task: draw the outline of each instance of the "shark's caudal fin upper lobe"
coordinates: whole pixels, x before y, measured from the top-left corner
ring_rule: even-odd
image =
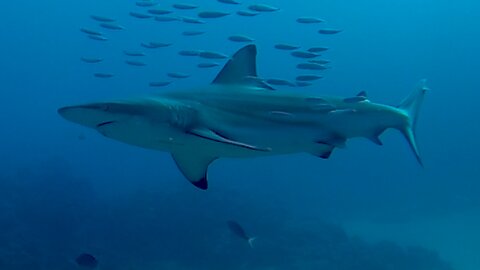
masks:
[[[423,102],[425,94],[428,89],[426,86],[426,81],[424,78],[418,85],[413,92],[402,101],[398,107],[401,110],[405,112],[408,116],[408,120],[405,125],[399,128],[399,129],[407,140],[419,163],[423,166],[423,162],[419,153],[418,147],[416,142],[415,133],[416,124],[421,106]]]

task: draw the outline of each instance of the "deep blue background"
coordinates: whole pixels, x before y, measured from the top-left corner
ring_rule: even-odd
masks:
[[[396,1],[375,0],[369,1],[267,1],[272,5],[280,7],[280,11],[250,18],[233,15],[209,21],[206,25],[196,26],[178,22],[164,23],[130,17],[127,12],[143,10],[129,1],[46,1],[4,2],[0,11],[0,69],[1,177],[17,185],[25,175],[49,175],[31,185],[24,185],[31,193],[18,193],[17,197],[41,193],[46,195],[35,203],[40,210],[46,198],[58,197],[52,205],[60,205],[58,211],[68,216],[73,214],[60,206],[72,199],[70,195],[62,199],[61,194],[78,194],[78,203],[91,203],[100,215],[105,215],[91,199],[114,205],[135,205],[140,198],[152,198],[131,213],[148,205],[155,209],[167,206],[172,215],[178,214],[166,227],[181,223],[212,228],[213,224],[224,230],[223,220],[231,218],[242,220],[251,229],[266,231],[280,222],[308,228],[311,220],[325,220],[341,224],[362,220],[381,223],[410,222],[426,218],[452,220],[459,214],[476,213],[480,210],[478,157],[480,128],[477,117],[480,85],[478,81],[480,37],[478,18],[480,3],[474,1],[420,0]],[[179,56],[176,52],[182,49],[206,49],[231,54],[241,46],[226,39],[230,34],[243,34],[255,38],[258,49],[258,68],[260,76],[292,79],[296,75],[295,64],[299,62],[284,52],[273,49],[275,43],[290,43],[305,46],[327,46],[331,48],[325,55],[332,63],[324,78],[310,87],[297,90],[319,94],[349,96],[366,89],[372,101],[396,105],[411,91],[420,79],[427,78],[430,89],[418,122],[417,137],[426,168],[419,167],[404,140],[396,131],[388,131],[382,137],[385,146],[379,147],[364,139],[350,140],[347,149],[338,149],[327,162],[305,154],[244,160],[225,159],[216,161],[210,168],[210,191],[195,190],[180,174],[168,154],[136,148],[103,138],[94,132],[67,122],[56,114],[56,109],[62,106],[117,97],[125,97],[206,84],[214,78],[218,69],[201,70],[196,67],[199,59]],[[89,14],[112,16],[126,27],[125,31],[114,32],[102,29],[111,40],[105,42],[92,41],[79,31],[80,27],[98,28]],[[146,67],[125,66],[122,51],[140,49],[139,43],[149,41],[172,42],[172,47],[147,51]],[[176,82],[164,89],[151,89],[147,82],[167,79],[166,72],[183,72],[192,74],[191,78]],[[238,10],[236,6],[223,5],[213,1],[193,1],[205,9]],[[294,19],[300,16],[315,16],[327,20],[320,25],[299,25]],[[315,32],[322,27],[341,28],[343,33],[323,37]],[[80,62],[80,56],[98,56],[106,59],[103,63],[90,65]],[[203,29],[207,34],[197,37],[182,37],[181,31]],[[92,77],[94,72],[113,72],[115,77],[104,80]],[[467,262],[455,263],[474,270],[473,258],[465,258]],[[126,224],[136,218],[129,212],[123,213]],[[78,251],[96,246],[87,240]],[[469,250],[462,241],[457,241],[458,249]],[[195,16],[195,11],[178,11],[187,15]],[[76,224],[86,221],[74,214]],[[169,6],[174,1],[162,1],[162,6]],[[16,208],[15,202],[2,208]],[[208,215],[209,222],[198,225]],[[244,7],[253,1],[244,1]]]

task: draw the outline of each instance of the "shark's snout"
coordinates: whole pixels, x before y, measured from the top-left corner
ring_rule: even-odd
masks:
[[[87,127],[96,128],[100,125],[105,125],[108,123],[115,122],[116,120],[115,115],[109,112],[109,103],[95,103],[93,104],[80,105],[74,106],[70,106],[59,108],[57,111],[61,116],[67,120]]]

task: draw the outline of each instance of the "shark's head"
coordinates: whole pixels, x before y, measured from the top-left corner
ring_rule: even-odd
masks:
[[[67,120],[96,130],[105,136],[114,139],[127,143],[143,147],[152,148],[165,149],[164,144],[174,138],[178,129],[172,128],[172,119],[176,116],[174,107],[167,100],[143,99],[141,100],[135,100],[95,103],[73,106],[69,106],[58,109],[58,113]]]
[[[58,113],[64,118],[70,121],[87,127],[94,128],[100,127],[106,125],[109,123],[114,123],[122,120],[122,113],[114,113],[111,108],[120,107],[125,107],[127,106],[115,103],[92,103],[90,104],[72,106],[68,106],[58,109]]]
[[[149,118],[159,123],[168,121],[170,117],[170,113],[169,106],[160,102],[155,102],[155,106],[148,106],[153,105],[153,101],[128,100],[130,101],[119,101],[85,104],[83,105],[69,106],[58,109],[58,112],[61,116],[70,121],[91,128],[97,128],[116,123],[128,122],[139,117],[145,118]],[[151,110],[155,107],[154,111]]]

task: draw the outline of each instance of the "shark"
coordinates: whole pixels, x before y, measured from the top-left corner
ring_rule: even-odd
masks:
[[[383,145],[380,136],[386,129],[396,129],[402,133],[419,164],[423,166],[416,140],[415,130],[419,113],[427,88],[424,80],[397,106],[393,106],[371,102],[364,91],[350,97],[323,96],[291,91],[277,91],[258,77],[256,63],[257,49],[254,43],[240,48],[228,61],[210,84],[190,89],[165,92],[129,98],[62,107],[58,109],[58,113],[67,120],[95,130],[106,137],[131,145],[170,153],[180,171],[194,186],[203,190],[208,189],[208,167],[214,161],[220,158],[243,158],[300,153],[308,153],[323,159],[328,159],[336,148],[343,148],[349,139],[359,137],[366,138],[378,145]]]

